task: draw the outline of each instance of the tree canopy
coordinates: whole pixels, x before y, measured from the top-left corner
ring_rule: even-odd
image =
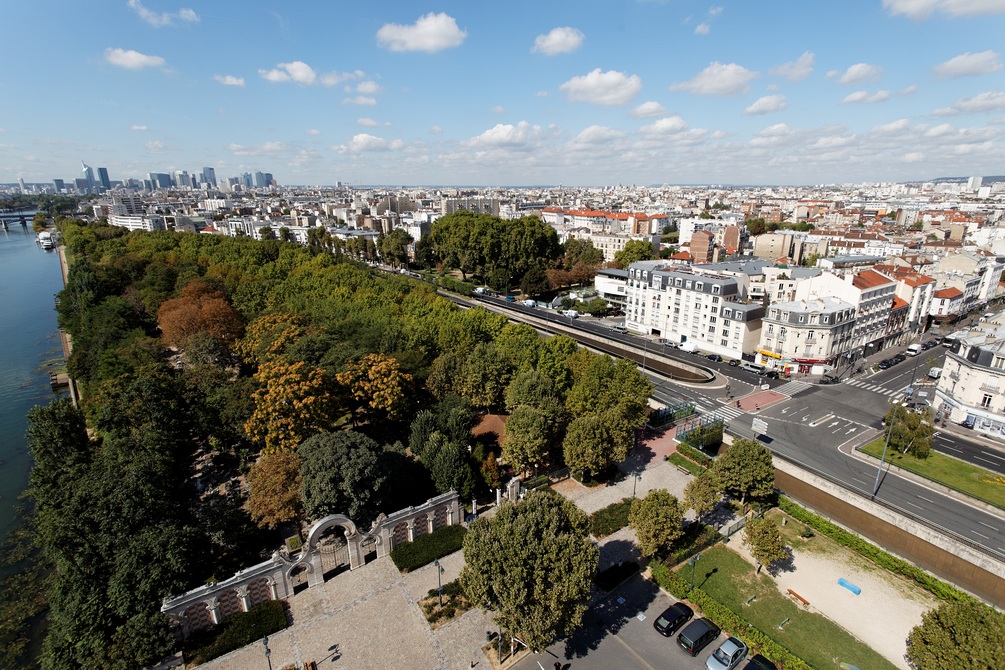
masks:
[[[656,259],[656,251],[651,241],[647,240],[639,240],[633,239],[627,241],[625,247],[621,250],[615,253],[614,259],[616,264],[622,268],[628,268],[634,263],[639,261],[652,260]]]
[[[930,452],[931,442],[935,432],[934,422],[928,414],[917,414],[900,405],[891,405],[884,418],[885,424],[889,433],[889,448],[894,451],[902,453],[908,453],[917,458],[922,459],[927,458]]]
[[[1005,615],[976,600],[968,599],[962,602],[946,602],[923,614],[921,624],[912,629],[907,640],[907,659],[912,665],[920,670],[951,668],[955,670],[979,670],[1005,667],[1005,647],[1000,643],[1005,637]]]
[[[501,506],[493,518],[476,520],[470,527],[464,541],[464,567],[459,578],[466,594],[473,603],[494,613],[497,623],[533,650],[539,651],[572,632],[580,623],[588,601],[593,577],[599,561],[599,549],[589,540],[587,516],[571,502],[550,491],[533,491],[521,502]]]
[[[311,521],[333,514],[344,514],[362,527],[372,521],[382,509],[386,494],[385,488],[388,483],[388,468],[381,448],[375,441],[360,433],[346,431],[335,433],[322,433],[305,440],[297,450],[301,460],[300,472],[304,512]]]
[[[752,518],[744,525],[744,544],[749,547],[751,554],[758,563],[758,570],[765,565],[770,566],[773,562],[785,559],[789,555],[777,525],[769,518],[761,516]]]
[[[683,534],[683,517],[684,509],[677,498],[664,489],[653,489],[643,498],[635,500],[632,505],[629,518],[629,525],[636,533],[638,546],[643,556],[666,556],[672,549],[675,543]]]
[[[713,469],[717,480],[722,490],[731,495],[739,496],[741,503],[746,502],[747,498],[766,498],[773,493],[774,469],[771,453],[758,441],[745,438],[734,438],[732,443],[723,455],[718,458]]]

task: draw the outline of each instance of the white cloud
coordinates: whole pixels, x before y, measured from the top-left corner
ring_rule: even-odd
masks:
[[[882,69],[875,65],[864,63],[858,63],[849,67],[845,72],[840,74],[836,71],[829,71],[828,76],[832,77],[839,76],[838,81],[842,84],[855,84],[879,79],[882,74]]]
[[[429,130],[430,134],[436,135],[440,134],[444,131],[443,130],[440,126],[436,125],[433,125]]]
[[[128,130],[135,131],[145,131],[149,128],[145,125],[131,125]]]
[[[189,23],[195,23],[200,21],[199,16],[194,10],[187,8],[181,8],[177,13],[163,12],[157,12],[149,9],[142,5],[141,0],[127,0],[127,5],[145,22],[154,27],[163,27],[173,25],[175,19]]]
[[[850,104],[861,103],[870,104],[888,101],[890,97],[890,92],[886,90],[880,90],[875,92],[863,91],[856,91],[846,96],[841,102],[841,104]]]
[[[759,77],[759,73],[747,69],[735,63],[724,64],[714,61],[690,81],[677,83],[670,86],[670,91],[686,90],[699,95],[708,95],[729,96],[742,94],[747,92],[751,81]]]
[[[539,138],[541,133],[540,126],[532,125],[525,121],[521,121],[517,124],[497,124],[479,135],[469,139],[466,144],[475,147],[518,147],[525,146]]]
[[[370,151],[383,151],[388,150],[389,144],[387,140],[383,138],[364,133],[353,135],[349,145],[349,150],[353,152]]]
[[[321,131],[317,129],[307,129],[306,134],[313,136],[317,136],[321,135]]]
[[[292,150],[292,146],[280,141],[269,141],[251,146],[246,146],[232,143],[226,148],[236,156],[265,156],[286,153]]]
[[[713,6],[709,8],[708,13],[711,16],[716,16],[720,15],[723,11],[723,7],[719,6]]]
[[[785,96],[780,94],[764,96],[754,102],[744,110],[744,114],[751,115],[758,115],[770,113],[783,110],[787,108],[787,100]]]
[[[611,106],[628,104],[639,92],[642,87],[641,79],[636,75],[627,76],[623,73],[614,70],[603,72],[598,68],[585,75],[574,77],[559,86],[569,100],[574,102],[579,101]]]
[[[710,24],[706,23],[701,23],[696,26],[694,30],[694,34],[699,35],[708,35],[710,32]]]
[[[357,124],[362,126],[369,127],[374,127],[378,125],[377,121],[371,118],[365,117],[361,117],[357,119]]]
[[[647,101],[634,108],[630,113],[631,116],[637,118],[645,118],[659,116],[665,113],[666,111],[665,107],[657,101]]]
[[[344,81],[360,78],[364,76],[363,72],[358,70],[352,73],[347,73],[331,72],[322,74],[319,79],[322,85],[328,87],[334,86]]]
[[[347,104],[365,106],[373,106],[377,104],[376,99],[363,95],[350,98],[346,98],[341,101],[343,105]]]
[[[537,36],[531,52],[544,54],[550,56],[566,53],[572,53],[580,47],[584,39],[584,33],[572,27],[559,27],[553,29],[547,34]]]
[[[580,132],[573,141],[574,144],[587,145],[593,145],[604,144],[625,138],[626,132],[615,128],[597,125],[591,125]]]
[[[219,83],[226,86],[234,86],[241,87],[245,86],[245,78],[231,75],[214,75],[213,79]]]
[[[770,73],[777,76],[783,77],[793,82],[797,82],[807,78],[812,74],[815,58],[814,52],[807,51],[794,61],[788,62],[771,69]]]
[[[688,125],[684,119],[676,115],[672,115],[658,120],[639,129],[641,133],[651,135],[662,135],[679,133],[687,129]]]
[[[370,80],[367,80],[359,83],[356,87],[356,91],[362,94],[368,95],[372,95],[377,93],[381,90],[379,85]]]
[[[893,15],[903,15],[915,20],[927,18],[936,12],[953,17],[989,15],[1005,13],[1005,0],[883,0],[883,5]]]
[[[892,122],[873,127],[871,131],[873,134],[886,135],[900,134],[910,128],[910,123],[908,119],[903,118]]]
[[[924,137],[933,138],[943,137],[956,134],[955,128],[951,125],[947,123],[944,123],[928,129],[924,132]]]
[[[935,66],[933,70],[939,78],[955,78],[967,76],[974,76],[993,73],[1001,69],[1002,65],[997,52],[989,50],[977,53],[967,52]]]
[[[925,154],[921,152],[909,152],[903,156],[901,160],[906,163],[913,163],[920,162],[925,160]]]
[[[535,91],[535,96],[538,97],[547,97],[550,93],[546,90],[540,90],[536,92]]]
[[[317,75],[314,69],[302,61],[294,61],[289,63],[280,63],[274,69],[268,70],[261,69],[257,72],[265,79],[275,83],[291,81],[303,85],[313,85],[317,80]]]
[[[502,105],[496,105],[490,108],[490,112],[496,114],[502,114],[506,113],[506,108]]]
[[[999,91],[994,92],[984,92],[970,98],[959,99],[952,107],[937,109],[932,113],[939,116],[951,115],[961,113],[970,113],[991,112],[1005,109],[1005,92]]]
[[[395,52],[406,52],[419,51],[431,53],[458,46],[464,42],[467,33],[459,29],[455,19],[444,13],[430,13],[421,17],[413,25],[386,24],[379,29],[376,36],[378,45]]]
[[[158,56],[146,55],[133,50],[126,50],[119,48],[107,48],[104,53],[105,60],[110,64],[119,67],[136,70],[148,67],[162,67],[165,63],[165,59]]]
[[[148,151],[152,153],[161,153],[166,150],[166,146],[163,142],[156,140],[146,142],[145,146]]]
[[[918,89],[917,85],[912,84],[906,87],[898,93],[901,95],[907,95],[915,93]]]

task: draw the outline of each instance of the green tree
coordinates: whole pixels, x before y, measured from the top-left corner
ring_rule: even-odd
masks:
[[[523,405],[515,409],[506,424],[506,436],[503,445],[503,458],[516,469],[522,472],[541,464],[547,456],[551,434],[549,422],[545,414],[534,407]]]
[[[539,266],[536,266],[529,269],[523,276],[520,283],[520,289],[523,294],[530,296],[539,295],[548,291],[550,287],[545,269]]]
[[[305,438],[331,427],[337,412],[336,402],[331,393],[331,384],[325,371],[302,362],[291,364],[281,361],[262,363],[255,377],[260,387],[254,392],[255,408],[245,425],[245,430],[251,439],[264,445],[267,454],[296,448]]]
[[[593,578],[599,561],[599,549],[589,540],[587,516],[571,502],[550,491],[532,491],[524,500],[514,504],[504,504],[492,519],[479,519],[471,524],[464,541],[464,565],[460,579],[464,592],[473,603],[495,613],[494,619],[505,631],[521,640],[533,651],[539,651],[574,631],[580,624],[588,602]]]
[[[686,484],[684,492],[684,505],[686,509],[693,509],[699,521],[706,514],[714,510],[720,498],[718,487],[713,472],[706,470]]]
[[[409,448],[413,455],[421,459],[433,433],[440,431],[440,426],[436,414],[429,410],[423,410],[417,413],[410,426]]]
[[[559,335],[545,339],[540,351],[536,370],[548,377],[554,382],[557,391],[564,394],[570,387],[573,381],[572,371],[567,364],[568,360],[578,349],[577,343],[571,338],[565,335]]]
[[[889,446],[890,450],[902,453],[908,453],[919,459],[926,459],[930,453],[931,444],[935,431],[934,423],[928,413],[918,414],[900,405],[891,405],[884,418],[885,424],[889,433]]]
[[[922,623],[912,629],[907,640],[907,659],[912,666],[921,670],[949,668],[956,670],[979,670],[1005,667],[1005,649],[1000,642],[1005,636],[1005,615],[974,599],[969,599],[962,602],[946,602],[922,615]]]
[[[735,438],[724,454],[718,458],[713,468],[715,476],[722,490],[731,495],[739,496],[742,505],[748,497],[759,498],[766,498],[773,492],[774,468],[771,454],[759,441],[745,438]]]
[[[438,492],[443,493],[453,490],[457,491],[462,499],[468,499],[474,491],[476,480],[469,456],[465,447],[455,441],[448,441],[437,449],[431,464],[430,471],[434,483]]]
[[[263,226],[258,229],[259,234],[259,238],[264,241],[272,240],[276,240],[277,238],[276,234],[270,226]]]
[[[386,235],[378,239],[377,248],[383,259],[394,267],[400,267],[406,264],[408,260],[408,247],[414,242],[414,238],[402,228],[395,228]]]
[[[656,253],[652,242],[648,240],[633,240],[628,241],[623,249],[615,253],[614,260],[616,264],[622,268],[628,268],[634,263],[639,261],[652,260],[656,258]]]
[[[456,391],[475,408],[489,409],[501,405],[503,395],[511,376],[511,369],[502,354],[494,344],[477,344],[468,354],[462,369]]]
[[[537,360],[542,342],[541,337],[533,327],[527,324],[517,323],[508,323],[501,331],[494,343],[498,351],[515,372],[533,368]]]
[[[387,471],[382,458],[384,452],[374,440],[359,433],[348,431],[336,433],[322,433],[308,439],[300,445],[302,496],[304,503],[304,511],[308,519],[315,520],[331,514],[345,514],[361,526],[366,526],[376,517],[384,501]]]
[[[770,566],[773,562],[786,559],[789,555],[778,527],[772,520],[762,516],[749,519],[744,527],[744,544],[749,547],[751,554],[758,563],[758,573],[763,565]]]
[[[587,415],[575,419],[569,424],[563,444],[563,451],[566,465],[575,470],[582,470],[591,474],[596,474],[607,468],[612,463],[612,457],[609,436],[605,423],[599,415]]]
[[[602,252],[594,246],[592,240],[569,237],[565,243],[563,264],[565,268],[570,269],[579,264],[583,264],[587,266],[596,267],[600,265],[604,262],[604,257]]]
[[[684,509],[677,498],[664,489],[653,489],[643,498],[634,500],[630,511],[629,525],[636,533],[638,546],[642,555],[649,557],[668,555],[672,549],[674,544],[683,534],[683,517]]]
[[[758,218],[748,219],[745,222],[745,226],[748,232],[752,236],[756,236],[761,235],[767,232],[765,220],[759,216]]]

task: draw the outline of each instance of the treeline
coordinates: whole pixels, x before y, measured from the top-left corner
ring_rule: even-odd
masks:
[[[29,487],[36,506],[35,537],[45,564],[54,566],[43,668],[125,668],[155,661],[175,643],[168,621],[158,613],[161,599],[247,566],[272,550],[280,540],[258,528],[289,528],[337,510],[361,523],[453,488],[466,496],[502,483],[506,464],[517,470],[565,465],[595,473],[624,457],[643,418],[650,384],[630,363],[580,351],[569,337],[540,338],[534,330],[482,309],[459,310],[425,283],[376,274],[318,235],[313,245],[191,234],[127,232],[119,227],[61,221],[71,267],[58,309],[60,323],[74,339],[69,368],[83,392],[80,411],[61,401],[31,412],[29,442],[36,461]],[[510,412],[506,443],[472,442],[471,430],[481,413]],[[1,635],[5,643],[23,639],[24,619]],[[239,474],[247,473],[247,495]]]

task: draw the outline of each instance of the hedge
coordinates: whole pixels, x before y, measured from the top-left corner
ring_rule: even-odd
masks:
[[[809,670],[810,666],[728,608],[713,599],[698,588],[691,589],[690,584],[663,562],[655,561],[651,563],[652,575],[657,584],[679,600],[688,600],[698,606],[704,615],[748,644],[751,649],[760,652],[786,670]]]
[[[191,655],[190,660],[195,663],[204,663],[261,639],[285,628],[287,624],[284,601],[272,600],[255,605],[247,612],[236,613],[224,619],[218,627],[206,632],[216,637],[212,642],[195,649]]]
[[[713,463],[713,459],[695,448],[685,443],[679,443],[676,447],[676,451],[691,460],[701,465],[706,468],[712,467]]]
[[[435,283],[438,286],[453,292],[459,293],[466,296],[471,296],[474,291],[474,287],[469,283],[463,282],[448,276],[438,277]]]
[[[629,516],[633,500],[625,497],[622,501],[607,506],[590,515],[590,532],[595,538],[600,539],[614,533],[628,525]]]
[[[428,564],[435,560],[459,550],[462,546],[466,530],[463,526],[456,525],[442,527],[428,534],[419,536],[412,542],[403,543],[397,546],[392,550],[390,555],[394,563],[402,573],[406,573]]]
[[[779,496],[778,505],[786,513],[842,545],[871,560],[884,569],[912,580],[918,586],[928,591],[938,599],[948,602],[967,602],[974,598],[953,586],[942,581],[910,563],[888,553],[828,520],[805,509],[785,496]]]

